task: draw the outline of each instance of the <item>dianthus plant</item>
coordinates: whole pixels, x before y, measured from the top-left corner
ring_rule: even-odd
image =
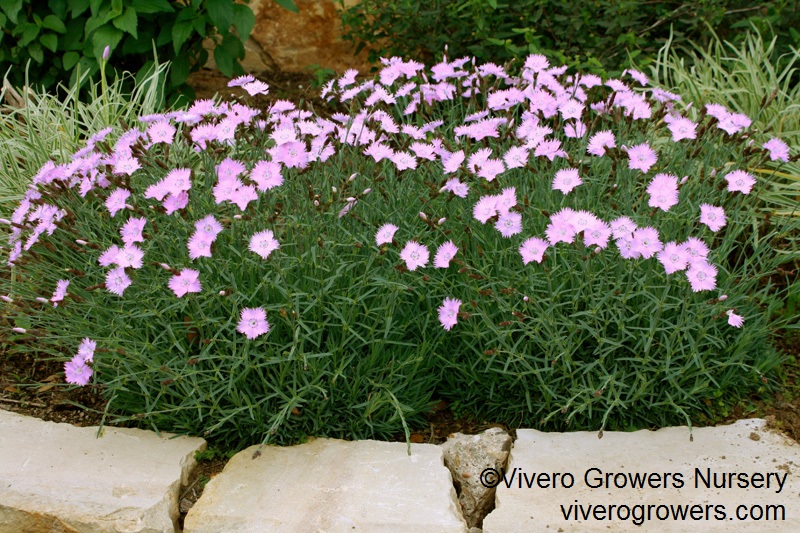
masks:
[[[754,191],[763,186],[752,174],[777,142],[749,129],[750,119],[712,104],[697,112],[632,70],[617,80],[567,73],[541,56],[529,56],[518,70],[446,59],[429,69],[412,61],[389,58],[376,79],[358,81],[354,70],[327,84],[322,95],[349,110],[324,119],[283,100],[261,113],[240,102],[197,101],[186,110],[141,118],[140,125],[121,132],[98,132],[70,162],[44,165],[12,219],[8,262],[14,266],[14,283],[3,288],[4,310],[15,319],[21,345],[64,360],[67,382],[102,384],[112,412],[169,430],[217,436],[241,444],[261,437],[284,443],[309,434],[355,437],[392,435],[441,396],[472,415],[540,427],[639,427],[693,420],[705,406],[763,388],[781,359],[768,342],[770,313],[778,302],[767,279],[781,259],[773,248],[778,235],[754,216]],[[250,95],[267,91],[266,85],[249,77],[230,82]]]

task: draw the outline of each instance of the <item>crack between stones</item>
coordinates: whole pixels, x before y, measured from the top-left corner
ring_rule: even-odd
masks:
[[[488,515],[495,509],[496,503],[496,487],[489,489],[487,493],[491,495],[492,501],[491,505],[485,510],[472,517],[473,521],[475,525],[470,526],[470,520],[460,499],[463,489],[456,467],[450,464],[446,457],[443,462],[450,472],[459,506],[461,514],[468,526],[468,533],[480,533],[482,530],[483,522]],[[511,445],[503,463],[499,468],[501,474],[507,470],[510,459],[510,452],[516,440],[516,432],[512,430],[507,433],[511,438]],[[487,465],[487,468],[492,467]]]

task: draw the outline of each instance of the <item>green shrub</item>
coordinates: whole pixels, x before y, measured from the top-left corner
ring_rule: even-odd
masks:
[[[214,42],[214,57],[219,70],[229,77],[243,73],[239,60],[244,57],[243,43],[248,38],[255,23],[254,14],[247,5],[231,0],[29,0],[10,0],[0,3],[0,71],[7,72],[11,83],[19,88],[25,81],[26,66],[30,68],[30,82],[46,89],[57,87],[59,83],[73,84],[87,71],[93,76],[99,71],[103,50],[108,46],[113,58],[112,66],[118,70],[144,74],[153,63],[154,48],[160,62],[169,61],[172,65],[168,88],[170,95],[178,89],[189,90],[185,83],[191,71],[199,69],[207,62],[208,54],[202,43],[208,37]],[[282,6],[296,10],[292,0],[275,0]]]
[[[428,62],[441,56],[445,46],[449,47],[449,57],[473,55],[481,62],[492,61],[501,62],[530,53],[544,54],[581,71],[617,75],[635,59],[641,66],[650,61],[669,36],[671,26],[678,40],[692,39],[705,46],[709,27],[732,39],[754,24],[766,32],[771,26],[780,38],[781,51],[787,51],[791,45],[800,46],[800,34],[795,29],[800,23],[800,12],[797,2],[790,0],[772,0],[753,7],[752,2],[723,0],[642,2],[635,0],[616,1],[526,0],[438,0],[427,2],[412,0],[363,0],[347,8],[340,0],[345,36],[359,51],[366,46],[371,61],[376,62],[379,57],[401,56]]]
[[[278,101],[262,119],[246,105],[197,102],[188,110],[150,117],[109,144],[100,133],[67,165],[44,165],[10,222],[9,262],[15,265],[13,282],[0,280],[0,305],[13,324],[14,350],[35,351],[64,362],[67,382],[100,384],[119,420],[137,420],[164,430],[194,433],[242,446],[259,439],[292,443],[310,434],[354,438],[389,436],[408,429],[440,397],[475,417],[544,428],[632,428],[691,422],[712,403],[732,404],[741,396],[772,387],[781,356],[769,345],[770,318],[782,300],[769,281],[781,259],[774,250],[786,226],[771,226],[753,214],[751,189],[764,186],[746,172],[780,151],[760,148],[770,137],[750,128],[748,118],[711,105],[694,124],[665,91],[587,76],[576,78],[532,55],[510,75],[494,64],[464,69],[465,61],[444,62],[425,72],[420,64],[389,59],[378,80],[356,83],[354,70],[326,85],[324,93],[350,107],[350,112],[323,119]],[[265,91],[266,85],[245,79],[232,82],[252,94]]]

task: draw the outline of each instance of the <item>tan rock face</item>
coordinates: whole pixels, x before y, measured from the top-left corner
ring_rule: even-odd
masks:
[[[354,56],[351,44],[342,40],[342,30],[341,21],[334,0],[294,0],[300,13],[293,13],[276,4],[273,0],[251,0],[250,6],[256,16],[256,23],[250,39],[246,45],[247,57],[243,64],[248,71],[269,70],[275,68],[289,72],[302,72],[312,65],[332,69],[340,73],[353,67],[365,73],[369,68],[365,53]],[[346,0],[345,5],[354,5],[358,0]]]
[[[251,447],[233,457],[222,472],[207,484],[201,497],[188,513],[184,526],[184,533],[216,533],[222,531],[259,531],[349,533],[353,532],[466,533],[467,528],[461,514],[449,471],[443,464],[441,448],[430,444],[412,444],[410,457],[404,443],[368,441],[349,442],[333,439],[314,439],[305,444],[288,447]]]
[[[176,531],[178,515],[178,491],[195,465],[194,452],[206,449],[204,439],[184,437],[173,438],[168,434],[159,435],[143,430],[123,428],[105,428],[99,439],[96,427],[79,428],[70,425],[48,422],[0,410],[0,533],[17,533],[21,531],[59,532],[63,531],[147,533]]]
[[[545,433],[530,429],[519,429],[503,479],[497,476],[496,508],[483,521],[483,533],[522,531],[577,533],[602,532],[779,532],[800,531],[800,444],[767,428],[764,419],[738,420],[732,425],[700,428],[674,427],[653,431],[605,432],[600,440],[597,432]]]

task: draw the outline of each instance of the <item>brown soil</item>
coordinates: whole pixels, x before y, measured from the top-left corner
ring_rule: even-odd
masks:
[[[36,417],[48,421],[68,423],[78,426],[95,426],[103,422],[104,401],[99,386],[69,387],[63,381],[63,368],[61,363],[37,359],[29,355],[3,353],[0,347],[0,408]],[[708,423],[727,423],[738,419],[759,417],[766,418],[771,426],[800,442],[800,334],[793,331],[776,332],[775,343],[790,358],[785,368],[785,382],[780,392],[772,397],[752,397],[736,406],[732,412]],[[323,116],[340,110],[318,96],[320,88],[311,73],[288,73],[274,72],[257,77],[270,85],[270,94],[251,99],[249,105],[266,110],[273,101],[281,99],[304,104]],[[501,427],[514,435],[514,429],[503,425],[456,417],[445,402],[440,402],[426,418],[426,428],[411,433],[411,442],[438,444],[444,442],[450,434],[458,432],[470,434],[478,433],[490,427]],[[181,513],[181,525],[186,512],[201,495],[204,485],[224,468],[228,458],[212,446],[211,457],[201,460],[188,485],[182,488],[180,497]],[[190,77],[190,83],[195,90],[197,98],[209,98],[218,93],[226,99],[232,94],[245,94],[239,89],[227,89],[227,79],[217,72],[204,69]],[[794,270],[788,271],[796,280],[800,275],[800,266],[794,264]],[[400,433],[394,437],[398,441],[405,441],[405,435]]]

